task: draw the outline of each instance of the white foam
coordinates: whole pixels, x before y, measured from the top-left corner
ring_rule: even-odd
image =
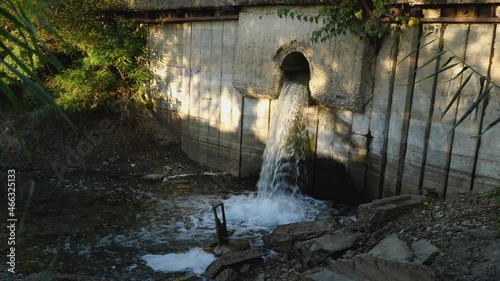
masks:
[[[200,248],[191,248],[188,252],[176,254],[156,255],[151,255],[149,254],[142,257],[142,259],[146,261],[147,265],[156,271],[168,272],[189,271],[194,272],[192,273],[200,274],[204,272],[206,267],[213,261],[215,260],[215,256],[211,254],[206,252]]]
[[[286,224],[317,219],[321,214],[328,213],[329,208],[325,203],[305,196],[278,196],[271,198],[258,198],[256,193],[252,193],[247,195],[241,195],[233,196],[224,201],[228,230],[235,230],[234,237],[239,238],[251,239],[252,244],[261,245],[260,239],[261,235],[272,231],[277,225]]]

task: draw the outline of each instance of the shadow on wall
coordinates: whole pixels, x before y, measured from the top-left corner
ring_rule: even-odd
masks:
[[[346,166],[343,164],[330,159],[322,158],[317,158],[315,161],[315,167],[313,172],[314,180],[311,190],[311,195],[318,199],[327,200],[331,200],[337,203],[353,206],[362,203],[362,194],[358,194],[355,188],[352,180],[348,175]]]

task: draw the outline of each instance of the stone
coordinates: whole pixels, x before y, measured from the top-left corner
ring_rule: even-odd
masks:
[[[214,253],[217,255],[225,255],[231,253],[244,251],[250,249],[250,245],[247,241],[239,240],[229,240],[228,243],[229,244],[219,245],[214,248]]]
[[[356,280],[351,278],[337,273],[328,269],[321,267],[320,268],[316,268],[305,272],[300,275],[300,280],[303,281],[329,281],[333,280],[338,281],[358,281]]]
[[[113,163],[117,161],[118,159],[119,161],[119,157],[118,156],[115,156],[111,157],[108,159],[109,163]]]
[[[417,263],[396,261],[373,256],[369,254],[356,255],[352,260],[331,260],[325,267],[330,270],[335,272],[357,280],[384,281],[420,281],[424,280],[429,281],[437,280],[436,275],[433,269]]]
[[[361,239],[364,235],[360,233],[356,233],[345,231],[346,232],[340,230],[334,233],[323,235],[323,236],[303,241],[296,242],[294,246],[294,251],[299,258],[303,266],[308,267],[316,266],[327,260],[330,257],[336,258],[342,255],[347,250],[351,248],[357,240]]]
[[[440,250],[439,248],[431,244],[429,241],[425,240],[420,240],[413,243],[412,243],[410,247],[413,252],[415,258],[414,261],[421,264],[426,264],[441,251]]]
[[[368,229],[377,227],[403,214],[407,211],[418,206],[423,206],[423,202],[427,200],[426,196],[412,195],[402,195],[390,197],[375,200],[370,203],[363,204],[358,207],[357,214],[357,225],[362,228]]]
[[[142,177],[143,180],[151,182],[158,182],[163,180],[164,176],[165,175],[157,174],[147,174]]]
[[[405,262],[409,262],[413,260],[413,253],[405,241],[401,240],[395,235],[385,238],[374,247],[368,254],[369,254],[375,257],[379,257],[385,259]]]
[[[227,268],[235,268],[243,265],[249,263],[253,263],[261,260],[261,251],[258,249],[252,249],[246,251],[233,253],[223,256],[217,259],[210,264],[202,275],[208,278],[213,279],[222,271]]]
[[[266,276],[265,273],[260,273],[262,274],[259,274],[255,280],[256,281],[264,281],[266,280]]]
[[[343,226],[334,220],[320,220],[318,221],[314,221],[294,223],[290,224],[280,225],[271,233],[263,236],[262,238],[266,246],[267,247],[272,249],[291,250],[295,242],[307,240],[321,236],[339,229]]]
[[[107,161],[103,161],[102,164],[104,166],[108,166],[111,164]]]
[[[219,274],[217,276],[215,279],[215,281],[232,281],[239,280],[241,279],[239,273],[232,269],[232,268],[228,268],[224,270]]]

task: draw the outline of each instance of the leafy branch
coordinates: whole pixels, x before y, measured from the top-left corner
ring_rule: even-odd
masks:
[[[21,89],[26,93],[52,108],[62,116],[65,116],[61,109],[57,106],[41,79],[35,71],[39,64],[49,65],[58,69],[62,68],[61,64],[56,58],[52,57],[45,51],[43,42],[38,39],[37,33],[37,29],[43,28],[58,38],[58,35],[43,19],[36,10],[39,3],[37,1],[23,0],[5,0],[0,6],[0,14],[1,18],[0,23],[3,27],[0,30],[0,90],[10,103],[17,109],[22,109],[23,105],[19,98],[14,92],[11,86],[13,85]],[[21,57],[27,58],[25,61]]]
[[[321,8],[317,15],[310,15],[298,12],[289,8],[278,8],[278,16],[306,22],[315,23],[319,25],[318,29],[312,32],[311,40],[315,43],[324,42],[340,35],[346,34],[349,31],[355,34],[364,34],[375,40],[381,39],[385,35],[392,31],[391,24],[405,25],[412,26],[419,23],[417,18],[412,16],[410,12],[402,12],[401,9],[387,6],[389,1],[383,0],[339,0],[331,1],[331,5]]]
[[[459,65],[463,66],[461,70],[450,79],[442,82],[444,83],[448,82],[450,88],[451,82],[467,74],[467,77],[461,82],[459,87],[454,93],[452,98],[447,105],[441,116],[443,118],[459,98],[463,91],[463,90],[468,84],[473,76],[478,76],[480,83],[477,97],[455,124],[452,130],[456,129],[468,116],[479,109],[480,103],[488,97],[492,89],[500,89],[500,84],[497,82],[491,81],[491,77],[483,74],[471,66],[463,59],[458,56],[449,48],[445,45],[441,44],[434,54],[425,62],[407,76],[408,77],[417,73],[431,63],[446,56],[449,56],[444,64],[432,73],[417,81],[413,84],[419,83],[433,77],[435,77],[442,73]],[[419,46],[419,47],[412,51],[399,62],[400,63],[412,55],[439,39],[437,38]],[[480,137],[500,122],[500,116],[488,125],[477,137]],[[432,32],[424,34],[420,39],[420,43],[424,39],[431,35],[437,36]]]

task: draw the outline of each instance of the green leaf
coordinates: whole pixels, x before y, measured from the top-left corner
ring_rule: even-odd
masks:
[[[478,98],[468,109],[460,119],[455,125],[453,129],[454,129],[460,125],[472,112],[473,111],[478,108],[479,104],[486,96],[491,90],[494,86],[495,85],[491,84],[486,88],[486,90],[480,94]]]
[[[459,88],[455,94],[454,95],[452,99],[448,104],[446,108],[442,114],[441,117],[442,119],[449,110],[455,101],[459,96],[461,92],[466,85],[472,77],[473,73],[470,73],[468,77],[462,82]]]
[[[496,120],[489,124],[485,130],[481,132],[479,136],[477,137],[482,137],[483,135],[497,124],[500,123],[500,115]]]
[[[435,55],[419,67],[413,71],[405,77],[403,79],[411,76],[419,71],[434,61],[439,58],[447,52],[447,50],[444,50],[441,48],[434,54]]]
[[[400,60],[400,62],[398,62],[398,64],[402,62],[409,57],[417,52],[423,48],[436,41],[438,39],[434,39],[430,41],[416,49],[411,52]]]
[[[461,74],[468,69],[469,69],[469,66],[464,66],[466,67],[463,67],[461,71],[453,77],[451,79],[443,81],[441,82],[444,83],[449,82],[458,78],[458,76],[459,78]]]
[[[456,63],[448,66],[444,66],[440,68],[440,69],[433,73],[413,83],[416,84],[429,78],[436,76],[440,73],[445,71],[456,66],[460,64],[461,63]]]

